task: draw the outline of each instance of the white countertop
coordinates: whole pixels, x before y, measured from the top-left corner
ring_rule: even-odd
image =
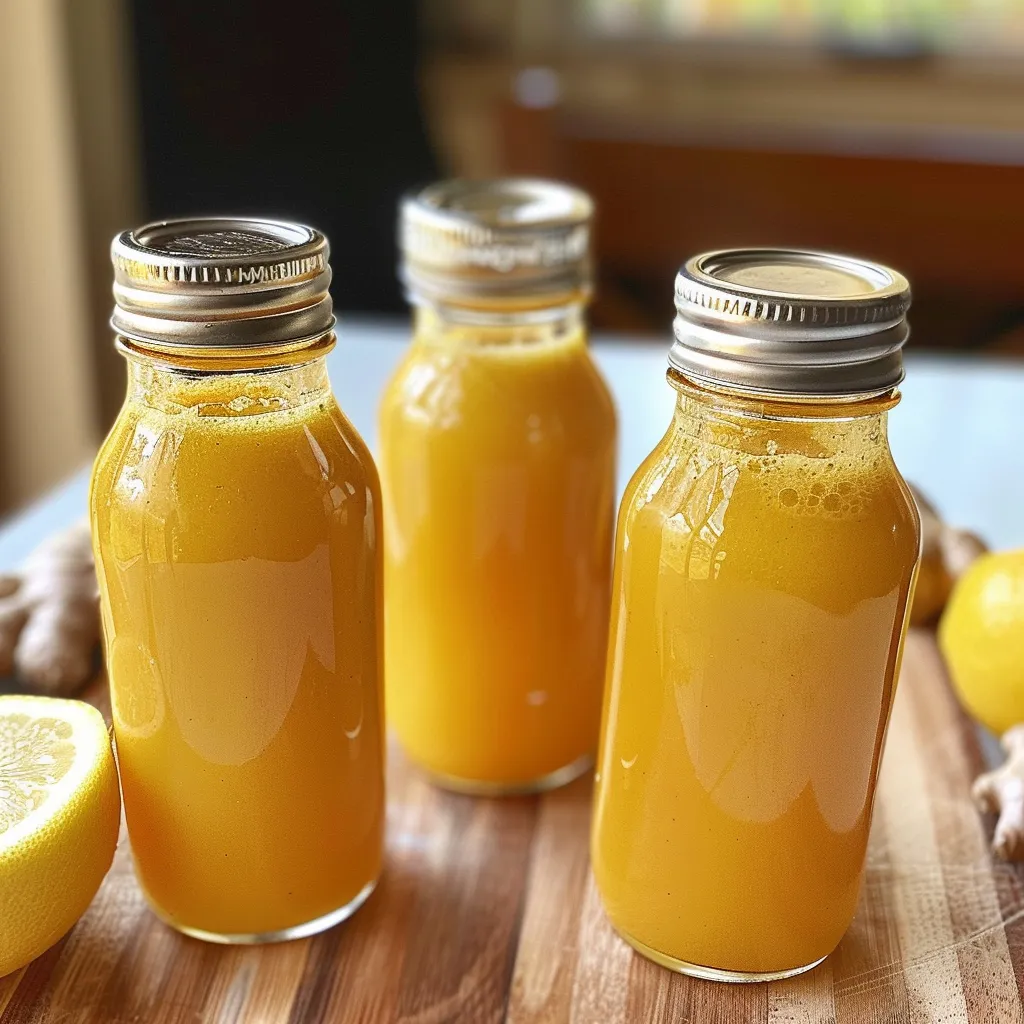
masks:
[[[907,373],[902,402],[890,415],[890,437],[895,459],[906,477],[924,490],[948,522],[975,530],[997,549],[1024,545],[1024,362],[962,356],[919,354],[912,350],[907,356]],[[620,418],[619,491],[668,426],[675,394],[663,378],[668,339],[660,342],[630,340],[609,335],[597,335],[592,348],[615,396]],[[376,409],[383,388],[409,339],[406,322],[342,318],[337,349],[328,357],[332,382],[339,403],[373,449],[376,444]],[[0,527],[0,569],[15,566],[44,535],[85,514],[88,471],[84,471]]]

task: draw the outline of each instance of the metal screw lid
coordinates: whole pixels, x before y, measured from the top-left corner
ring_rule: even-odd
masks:
[[[710,384],[744,391],[806,397],[871,396],[893,389],[903,378],[901,349],[910,334],[906,316],[911,300],[909,284],[901,274],[882,265],[839,255],[802,250],[749,248],[713,251],[691,258],[678,272],[675,289],[676,316],[669,364],[686,376]]]
[[[316,229],[298,224],[259,219],[226,217],[181,219],[153,223],[119,234],[112,242],[115,308],[110,322],[117,334],[141,346],[160,350],[280,348],[298,347],[331,332],[335,322],[328,288],[331,280],[328,239]]]
[[[403,199],[398,223],[402,256],[400,276],[413,302],[426,300],[471,305],[497,300],[550,302],[571,294],[589,294],[591,283],[590,235],[594,204],[585,192],[561,183],[537,179],[511,178],[478,181],[452,180],[436,183]]]

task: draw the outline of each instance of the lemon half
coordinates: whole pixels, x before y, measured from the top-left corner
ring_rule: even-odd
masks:
[[[0,696],[0,977],[17,970],[49,948],[71,928],[91,902],[111,864],[118,837],[120,818],[120,791],[107,728],[99,711],[82,702],[39,697]]]

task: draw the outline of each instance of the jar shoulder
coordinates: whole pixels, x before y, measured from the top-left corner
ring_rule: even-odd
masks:
[[[617,416],[611,391],[586,345],[577,344],[552,352],[512,351],[498,346],[486,351],[464,350],[412,344],[386,386],[378,413],[386,445],[392,429],[413,426],[428,430],[448,430],[459,427],[533,432],[546,426],[570,436],[575,433],[611,437],[617,428]]]
[[[213,514],[234,509],[239,516],[261,517],[271,507],[323,509],[327,515],[340,500],[365,505],[379,506],[380,488],[376,467],[366,444],[329,394],[310,408],[240,417],[206,417],[189,414],[170,415],[137,402],[127,402],[102,446],[94,464],[90,500],[94,515],[99,507],[116,507],[125,515],[142,515],[173,506],[180,513],[205,507]]]
[[[894,461],[883,434],[871,445],[808,454],[804,451],[779,451],[769,445],[763,450],[737,450],[688,435],[672,426],[636,471],[625,489],[620,509],[620,529],[628,529],[636,520],[661,524],[679,516],[695,529],[708,516],[743,518],[747,521],[783,519],[840,523],[870,519],[880,531],[896,532],[902,544],[916,551],[920,537],[920,517],[910,490]]]

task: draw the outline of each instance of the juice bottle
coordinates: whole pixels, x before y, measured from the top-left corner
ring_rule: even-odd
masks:
[[[640,952],[671,969],[721,980],[766,980],[806,971],[834,949],[853,917],[861,881],[876,780],[901,654],[919,549],[919,515],[887,447],[885,414],[897,403],[909,292],[905,279],[886,268],[823,254],[765,250],[735,250],[699,256],[684,266],[677,282],[677,317],[668,378],[678,397],[673,422],[627,487],[619,513],[611,635],[592,839],[592,864],[605,907],[616,929]]]
[[[383,817],[381,502],[371,455],[332,397],[324,357],[334,344],[326,239],[312,228],[261,221],[204,220],[148,225],[114,241],[117,342],[129,364],[126,404],[97,458],[91,490],[91,508],[116,744],[128,827],[138,878],[153,909],[171,925],[193,936],[223,942],[269,941],[312,934],[345,918],[368,897],[381,870]]]
[[[549,182],[510,180],[484,183],[446,182],[407,199],[401,211],[405,283],[416,312],[413,342],[388,388],[381,409],[381,469],[385,503],[388,715],[408,755],[444,786],[485,793],[535,790],[564,783],[591,765],[597,741],[607,630],[614,492],[615,418],[610,395],[588,352],[583,311],[590,287],[589,248],[590,200],[575,189]]]

